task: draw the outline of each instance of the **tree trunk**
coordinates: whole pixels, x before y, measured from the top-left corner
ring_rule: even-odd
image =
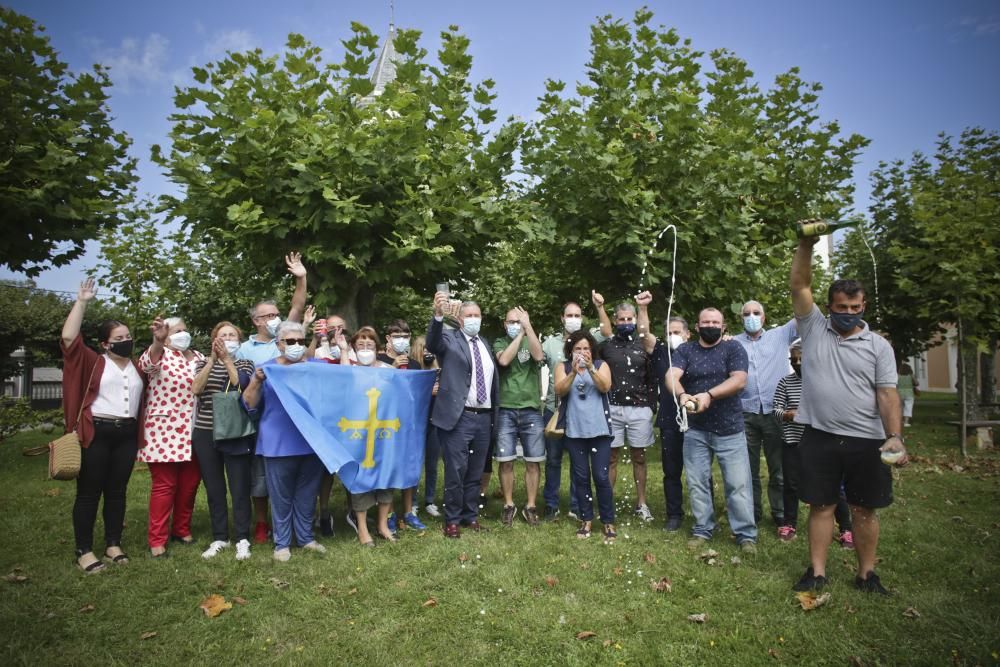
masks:
[[[354,282],[347,291],[344,299],[327,310],[332,314],[336,314],[344,318],[348,331],[353,333],[361,326],[374,325],[373,301],[374,297],[373,292],[367,284],[359,282]]]
[[[996,355],[998,344],[998,334],[993,334],[990,338],[988,346],[988,352],[979,356],[980,380],[979,403],[984,404],[995,403],[997,399],[996,384]]]

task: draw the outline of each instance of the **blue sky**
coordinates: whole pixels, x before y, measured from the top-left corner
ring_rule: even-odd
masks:
[[[702,52],[725,46],[747,61],[764,87],[788,67],[800,66],[804,79],[823,83],[820,109],[823,120],[837,120],[845,134],[857,132],[873,140],[856,167],[857,209],[868,205],[868,174],[880,161],[907,157],[915,150],[931,151],[937,132],[957,133],[971,124],[1000,130],[1000,3],[994,0],[825,2],[692,0],[644,3],[654,12],[654,23],[675,28]],[[110,66],[114,86],[110,102],[116,128],[127,131],[134,143],[132,154],[139,159],[140,191],[154,196],[174,189],[148,160],[151,144],[166,143],[174,86],[189,81],[190,67],[219,59],[226,51],[260,47],[271,53],[281,50],[288,32],[299,32],[336,59],[341,55],[340,40],[349,36],[350,21],[360,21],[383,35],[389,23],[389,0],[338,0],[294,2],[207,0],[164,3],[15,0],[5,4],[41,22],[62,58],[76,71],[98,62]],[[474,79],[494,78],[501,118],[514,114],[530,119],[546,79],[580,80],[588,57],[589,27],[596,17],[610,13],[627,19],[643,2],[396,0],[395,25],[423,31],[422,45],[434,52],[439,32],[454,23],[470,38]],[[37,281],[42,288],[74,291],[83,272],[96,263],[95,243],[86,257],[72,265],[44,272]],[[0,279],[13,275],[0,269]]]

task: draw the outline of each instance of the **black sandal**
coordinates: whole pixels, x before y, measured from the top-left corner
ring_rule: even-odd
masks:
[[[185,537],[171,535],[169,541],[179,543],[183,545],[193,545],[196,541],[194,537],[190,535]]]
[[[115,556],[112,556],[105,551],[104,557],[109,560],[113,563],[117,565],[127,564],[129,562],[129,558],[127,554],[123,552]]]
[[[582,522],[580,528],[576,531],[577,539],[586,539],[590,537],[592,533],[592,528],[590,522]]]
[[[609,524],[604,526],[604,539],[606,543],[611,543],[616,539],[617,535],[613,527],[613,524]]]

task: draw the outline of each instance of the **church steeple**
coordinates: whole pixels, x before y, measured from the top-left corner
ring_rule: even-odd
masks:
[[[364,106],[370,103],[384,92],[385,86],[396,79],[396,64],[397,56],[394,46],[396,31],[394,23],[394,1],[390,0],[390,17],[389,30],[370,78],[373,88],[372,92],[359,101],[359,106]]]

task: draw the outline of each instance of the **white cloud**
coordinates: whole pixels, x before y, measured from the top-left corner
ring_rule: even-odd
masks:
[[[215,32],[205,46],[205,54],[214,57],[223,57],[227,51],[238,52],[250,50],[259,46],[254,36],[250,31],[242,29],[229,29]]]
[[[100,44],[94,44],[94,58],[110,70],[110,76],[115,86],[125,92],[129,92],[135,87],[146,87],[164,82],[172,79],[172,74],[167,70],[169,41],[165,36],[153,32],[143,40],[129,37],[124,39],[118,47],[105,48]]]

